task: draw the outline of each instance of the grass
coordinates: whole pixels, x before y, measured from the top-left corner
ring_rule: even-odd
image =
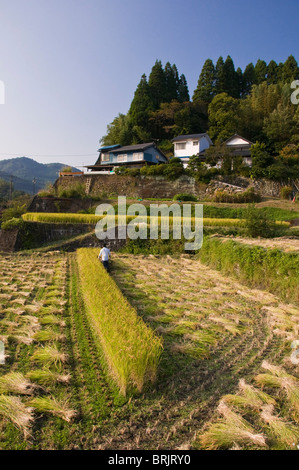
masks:
[[[115,283],[107,273],[97,259],[97,250],[91,249],[78,249],[77,256],[81,285],[88,319],[95,334],[98,338],[104,351],[107,362],[121,390],[125,394],[130,387],[136,387],[141,392],[145,382],[155,380],[160,356],[162,351],[161,340],[143,322],[138,316],[135,309],[128,303]]]
[[[230,240],[220,240],[216,238],[205,237],[203,242],[203,246],[198,253],[200,260],[210,266],[219,270],[225,274],[236,277],[250,287],[256,287],[265,289],[279,296],[284,300],[299,303],[299,292],[298,288],[299,278],[299,257],[298,253],[287,253],[276,249],[272,250],[257,246],[249,246]]]

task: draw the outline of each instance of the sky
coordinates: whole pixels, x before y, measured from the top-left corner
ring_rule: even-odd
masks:
[[[219,56],[231,56],[236,66],[244,70],[247,64],[259,60],[284,62],[291,53],[299,63],[298,21],[299,13],[299,0],[150,0],[0,0],[0,83],[5,90],[5,103],[0,105],[0,160],[22,156],[26,156],[42,163],[59,162],[79,167],[96,162],[100,138],[106,134],[107,126],[120,113],[127,113],[135,91],[143,73],[149,76],[152,67],[157,59],[162,60],[163,67],[167,61],[177,66],[179,73],[186,76],[191,98],[196,87],[201,69],[206,59],[210,58],[216,63]]]

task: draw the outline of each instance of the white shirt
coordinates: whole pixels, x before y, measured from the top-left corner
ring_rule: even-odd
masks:
[[[104,247],[103,247],[100,252],[99,254],[99,258],[102,257],[102,261],[107,261],[109,260],[110,250],[108,248]]]

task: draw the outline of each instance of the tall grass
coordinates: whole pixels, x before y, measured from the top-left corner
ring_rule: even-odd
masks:
[[[93,330],[100,342],[110,369],[118,384],[121,391],[125,394],[127,390],[133,387],[141,391],[145,382],[149,380],[154,381],[156,376],[158,363],[162,350],[162,345],[161,341],[136,313],[135,309],[128,303],[113,280],[106,272],[97,258],[98,250],[82,248],[77,251],[77,258],[82,291],[88,319]]]
[[[199,251],[198,256],[202,262],[219,270],[226,275],[232,275],[251,287],[256,287],[266,289],[285,300],[289,302],[299,302],[299,292],[298,288],[299,278],[299,255],[296,253],[289,253],[281,251],[277,249],[267,249],[257,246],[250,246],[230,240],[222,240],[206,237],[203,242],[203,246]]]

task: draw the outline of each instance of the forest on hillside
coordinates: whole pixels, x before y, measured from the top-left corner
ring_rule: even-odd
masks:
[[[206,60],[200,73],[197,86],[191,99],[185,74],[180,75],[175,64],[166,63],[164,67],[160,60],[156,61],[148,78],[143,74],[135,92],[127,115],[119,114],[107,127],[107,134],[99,141],[104,145],[116,144],[127,145],[144,142],[155,141],[163,152],[170,157],[174,154],[171,139],[178,135],[208,132],[213,142],[218,147],[213,153],[221,151],[221,143],[236,133],[256,143],[254,176],[265,176],[275,179],[286,179],[291,175],[299,178],[299,106],[292,103],[291,94],[295,91],[290,87],[293,81],[299,79],[299,68],[296,59],[291,54],[284,63],[277,64],[273,59],[268,64],[260,58],[255,64],[249,63],[243,72],[239,66],[236,70],[231,56],[227,56],[226,61],[221,56],[215,65],[211,59]]]

